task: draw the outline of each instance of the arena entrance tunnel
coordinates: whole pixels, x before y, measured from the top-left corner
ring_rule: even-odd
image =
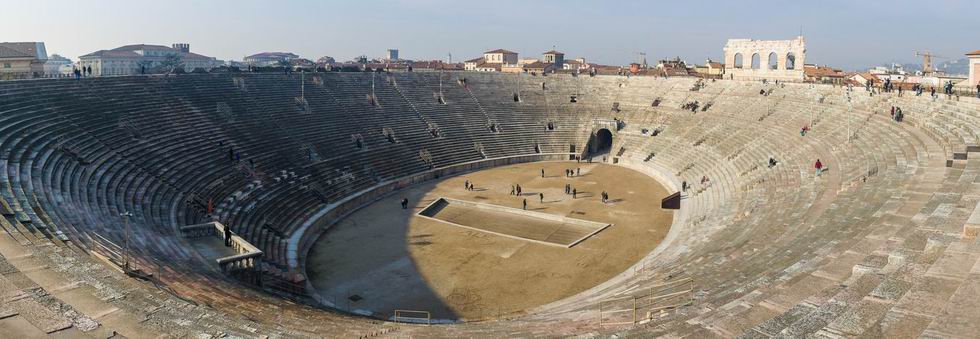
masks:
[[[603,127],[592,134],[588,143],[587,149],[589,153],[588,155],[591,156],[599,155],[608,153],[611,150],[613,142],[613,136],[611,131]]]
[[[668,185],[647,173],[623,166],[597,163],[587,164],[568,160],[569,153],[547,153],[458,165],[456,171],[439,172],[424,179],[397,180],[401,185],[380,189],[382,193],[363,200],[343,214],[317,221],[301,260],[315,298],[325,305],[339,310],[386,320],[395,320],[396,311],[424,311],[431,315],[434,323],[452,323],[491,320],[525,313],[551,303],[577,298],[591,289],[619,276],[648,255],[666,238],[675,215],[673,211],[649,208],[649,201],[666,197]],[[442,198],[461,200],[520,211],[522,201],[528,201],[527,212],[613,224],[572,247],[555,246],[481,231],[466,223],[481,218],[477,211],[449,211],[453,220],[449,223],[416,215]],[[519,183],[524,189],[519,196],[508,194],[513,183]],[[577,189],[576,198],[562,191],[567,182]],[[561,170],[578,167],[580,175],[566,177]],[[609,202],[601,203],[600,192],[610,192]],[[496,219],[497,232],[508,233]],[[399,205],[402,199],[410,200],[406,210]],[[642,210],[648,213],[622,213]],[[465,190],[466,181],[474,186]]]

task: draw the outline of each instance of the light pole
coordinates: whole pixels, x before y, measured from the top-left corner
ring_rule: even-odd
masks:
[[[847,104],[848,104],[847,119],[847,143],[850,143],[851,139],[851,118],[852,108],[851,93],[851,89],[848,87],[845,92]]]
[[[130,248],[130,233],[129,218],[133,216],[132,212],[126,211],[119,214],[124,220],[124,229],[125,247],[126,257],[124,265],[127,272],[130,271],[130,261],[132,256]]]

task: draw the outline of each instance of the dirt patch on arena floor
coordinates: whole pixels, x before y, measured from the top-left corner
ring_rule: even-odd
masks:
[[[627,269],[655,248],[667,234],[672,221],[672,211],[659,209],[660,200],[669,193],[655,180],[639,172],[613,165],[566,162],[540,162],[500,167],[425,183],[399,191],[356,212],[327,231],[312,248],[307,259],[307,271],[312,284],[325,299],[340,309],[389,318],[395,309],[426,310],[439,319],[486,319],[514,313],[568,297],[604,282]],[[466,229],[414,214],[440,197],[517,208],[527,199],[529,210],[613,225],[571,248],[553,246]],[[563,192],[566,183],[579,191],[576,200]],[[512,184],[521,184],[523,196],[510,195]],[[581,175],[569,178],[562,173],[566,169],[580,169]],[[400,204],[401,198],[409,198],[411,208],[402,211]],[[609,203],[600,202],[601,191],[609,192]],[[463,189],[466,179],[474,183],[474,190]],[[541,177],[541,169],[545,169],[546,177]],[[538,193],[544,193],[543,203]]]

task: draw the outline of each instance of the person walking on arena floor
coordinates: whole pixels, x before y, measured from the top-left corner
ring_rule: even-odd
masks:
[[[543,199],[544,197],[543,193],[539,193],[539,202],[542,203],[543,203]]]
[[[572,191],[573,199],[576,199],[577,197],[577,189],[573,188]]]
[[[525,199],[527,198],[523,199],[523,210],[527,210],[527,199]]]
[[[815,175],[818,176],[821,174],[823,167],[823,166],[822,162],[818,159],[817,159],[814,166],[815,168]]]
[[[545,170],[543,169],[541,169],[541,177],[544,178],[545,176]]]
[[[407,198],[403,198],[401,202],[401,205],[402,209],[407,209],[408,205],[408,200]]]
[[[511,188],[510,195],[516,195],[516,189],[514,185],[512,185]]]

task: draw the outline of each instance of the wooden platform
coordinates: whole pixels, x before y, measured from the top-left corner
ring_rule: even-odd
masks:
[[[420,216],[435,219],[452,225],[502,236],[545,244],[570,248],[610,226],[611,224],[583,220],[562,216],[488,204],[479,203],[441,197],[417,213]]]

